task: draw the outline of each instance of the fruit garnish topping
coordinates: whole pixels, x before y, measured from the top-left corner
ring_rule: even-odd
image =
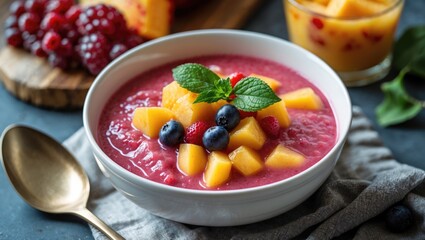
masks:
[[[194,123],[187,128],[186,131],[184,138],[184,142],[198,145],[202,146],[203,145],[202,140],[204,134],[211,126],[212,125],[208,122],[204,121],[198,121]]]
[[[227,148],[229,141],[229,134],[227,130],[224,127],[220,126],[213,126],[206,131],[203,136],[203,144],[207,150],[211,151],[215,151],[224,150]]]
[[[229,75],[230,81],[232,88],[235,87],[236,84],[241,80],[246,77],[243,73],[238,72],[234,72],[236,73],[233,73]]]
[[[177,146],[181,143],[183,142],[184,135],[185,131],[183,125],[177,121],[173,120],[171,120],[162,126],[162,127],[159,134],[159,139],[162,144],[170,147]]]
[[[240,120],[240,114],[238,110],[235,106],[230,104],[227,104],[223,106],[217,111],[215,118],[216,125],[224,127],[227,131],[231,131],[233,129],[239,124]]]
[[[173,76],[176,82],[178,82],[180,86],[198,95],[194,103],[204,102],[211,103],[223,100],[232,101],[232,104],[237,108],[246,111],[252,112],[260,110],[282,100],[274,94],[274,92],[267,83],[256,77],[247,77],[241,80],[232,88],[231,83],[229,78],[221,78],[215,73],[203,65],[194,63],[188,63],[179,66],[173,69]],[[235,95],[234,99],[229,98],[231,95]]]
[[[274,116],[268,116],[262,119],[261,119],[259,123],[264,132],[270,137],[273,138],[277,138],[279,134],[280,127],[278,119]]]

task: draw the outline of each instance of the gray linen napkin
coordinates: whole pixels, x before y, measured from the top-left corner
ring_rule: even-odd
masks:
[[[376,132],[371,129],[371,125],[359,107],[353,107],[353,120],[348,140],[337,165],[325,183],[307,200],[293,209],[277,217],[254,224],[234,227],[204,227],[181,224],[155,216],[135,205],[117,192],[99,170],[91,153],[89,144],[82,128],[63,143],[79,160],[87,172],[91,182],[92,189],[88,207],[98,216],[127,239],[294,239],[329,239],[337,237],[344,239],[350,238],[357,239],[425,239],[425,172],[419,169],[398,163],[392,156],[390,150],[383,146]],[[414,215],[414,225],[407,231],[403,233],[392,233],[386,228],[382,214],[388,207],[400,201],[411,208]],[[107,239],[97,230],[91,227],[94,239]]]

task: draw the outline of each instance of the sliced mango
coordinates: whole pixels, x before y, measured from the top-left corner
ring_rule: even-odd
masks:
[[[244,146],[240,146],[240,147],[236,149],[229,154],[229,158],[232,162],[234,167],[240,172],[244,175],[247,176],[252,175],[258,172],[263,168],[263,164],[261,158],[256,151],[248,147]]]
[[[215,112],[219,111],[217,110],[224,105],[228,104],[229,103],[225,100],[219,100],[219,101],[212,103],[211,104],[213,111]]]
[[[193,144],[180,144],[179,148],[178,159],[177,161],[179,169],[185,174],[189,176],[193,176],[198,174],[204,171],[207,161],[207,156],[205,151],[203,147]]]
[[[254,117],[249,117],[242,119],[238,125],[235,129],[231,131],[230,136],[228,147],[229,151],[235,149],[241,146],[249,147],[253,149],[258,150],[262,147],[266,139],[266,136],[262,129]]]
[[[160,107],[141,107],[134,110],[132,122],[134,126],[141,131],[147,136],[153,138],[158,138],[160,130],[163,125],[170,120],[174,118],[173,112],[166,108]]]
[[[323,108],[323,104],[319,96],[315,93],[313,89],[312,89],[308,87],[299,89],[280,95],[280,97],[285,103],[286,107],[291,108],[303,109],[310,110],[317,110]]]
[[[207,187],[211,188],[219,186],[225,183],[229,179],[232,167],[232,163],[227,155],[223,152],[213,151],[208,156],[208,160],[206,168],[204,174],[204,181]]]
[[[186,89],[181,87],[176,81],[172,81],[171,83],[165,86],[162,90],[162,106],[171,109],[176,101],[181,97],[190,92]]]
[[[290,125],[291,121],[284,101],[280,101],[272,105],[257,112],[257,119],[261,120],[262,119],[268,116],[274,116],[278,119],[280,127],[285,128],[286,128]]]
[[[255,73],[251,74],[247,77],[254,77],[258,78],[262,80],[269,85],[270,88],[274,91],[276,91],[281,85],[282,84],[278,81],[272,78],[257,74],[253,74]]]
[[[304,164],[305,160],[305,157],[301,154],[283,146],[284,145],[277,145],[276,147],[265,160],[265,165],[269,167],[278,169],[287,168],[293,168],[298,167]]]
[[[189,127],[193,123],[197,121],[210,121],[214,118],[215,113],[211,104],[202,102],[200,103],[192,103],[197,99],[197,94],[196,94],[190,92],[179,98],[173,106],[172,110],[177,120],[181,122],[184,127]]]

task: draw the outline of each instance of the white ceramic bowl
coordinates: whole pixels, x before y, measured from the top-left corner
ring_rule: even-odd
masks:
[[[333,70],[316,56],[291,43],[278,38],[251,32],[232,30],[201,30],[175,34],[148,42],[124,54],[109,65],[98,75],[88,94],[85,102],[83,115],[85,129],[98,164],[104,174],[123,195],[138,205],[154,214],[164,218],[190,224],[210,226],[228,226],[246,224],[266,219],[280,214],[294,207],[306,199],[322,184],[332,171],[344,144],[351,121],[351,105],[347,90]],[[102,151],[97,142],[97,130],[99,118],[106,102],[114,92],[128,80],[145,71],[168,62],[207,54],[232,54],[247,55],[272,60],[294,69],[320,89],[329,101],[335,115],[337,124],[337,142],[330,152],[315,165],[303,172],[291,178],[267,185],[248,189],[219,191],[192,190],[173,187],[151,181],[135,175],[119,166]]]

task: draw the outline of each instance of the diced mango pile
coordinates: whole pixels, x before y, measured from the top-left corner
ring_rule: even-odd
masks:
[[[264,117],[275,116],[281,128],[286,128],[290,126],[291,120],[286,107],[310,110],[317,110],[323,107],[320,97],[310,88],[303,88],[280,95],[282,101],[276,103],[257,112],[256,118],[252,116],[243,118],[235,128],[229,132],[229,143],[225,151],[208,151],[202,146],[190,143],[182,143],[178,146],[177,167],[186,176],[193,176],[202,174],[206,188],[217,188],[230,180],[232,169],[234,169],[244,176],[253,175],[267,168],[281,169],[298,167],[304,164],[305,159],[303,155],[280,144],[264,159],[259,155],[258,150],[262,149],[267,139],[267,135],[263,130],[259,123]],[[157,138],[162,126],[171,119],[178,121],[186,128],[197,121],[213,121],[215,114],[220,107],[229,103],[224,100],[212,103],[193,103],[198,95],[181,87],[178,82],[174,81],[164,87],[162,93],[162,106],[156,107],[142,107],[135,109],[133,117],[133,126],[143,132],[146,137]],[[250,77],[254,76],[264,81],[276,92],[281,87],[281,83],[275,79],[252,73]]]
[[[353,18],[370,16],[383,11],[395,2],[392,0],[298,0],[299,3],[316,12],[326,15],[335,17],[348,18]]]

